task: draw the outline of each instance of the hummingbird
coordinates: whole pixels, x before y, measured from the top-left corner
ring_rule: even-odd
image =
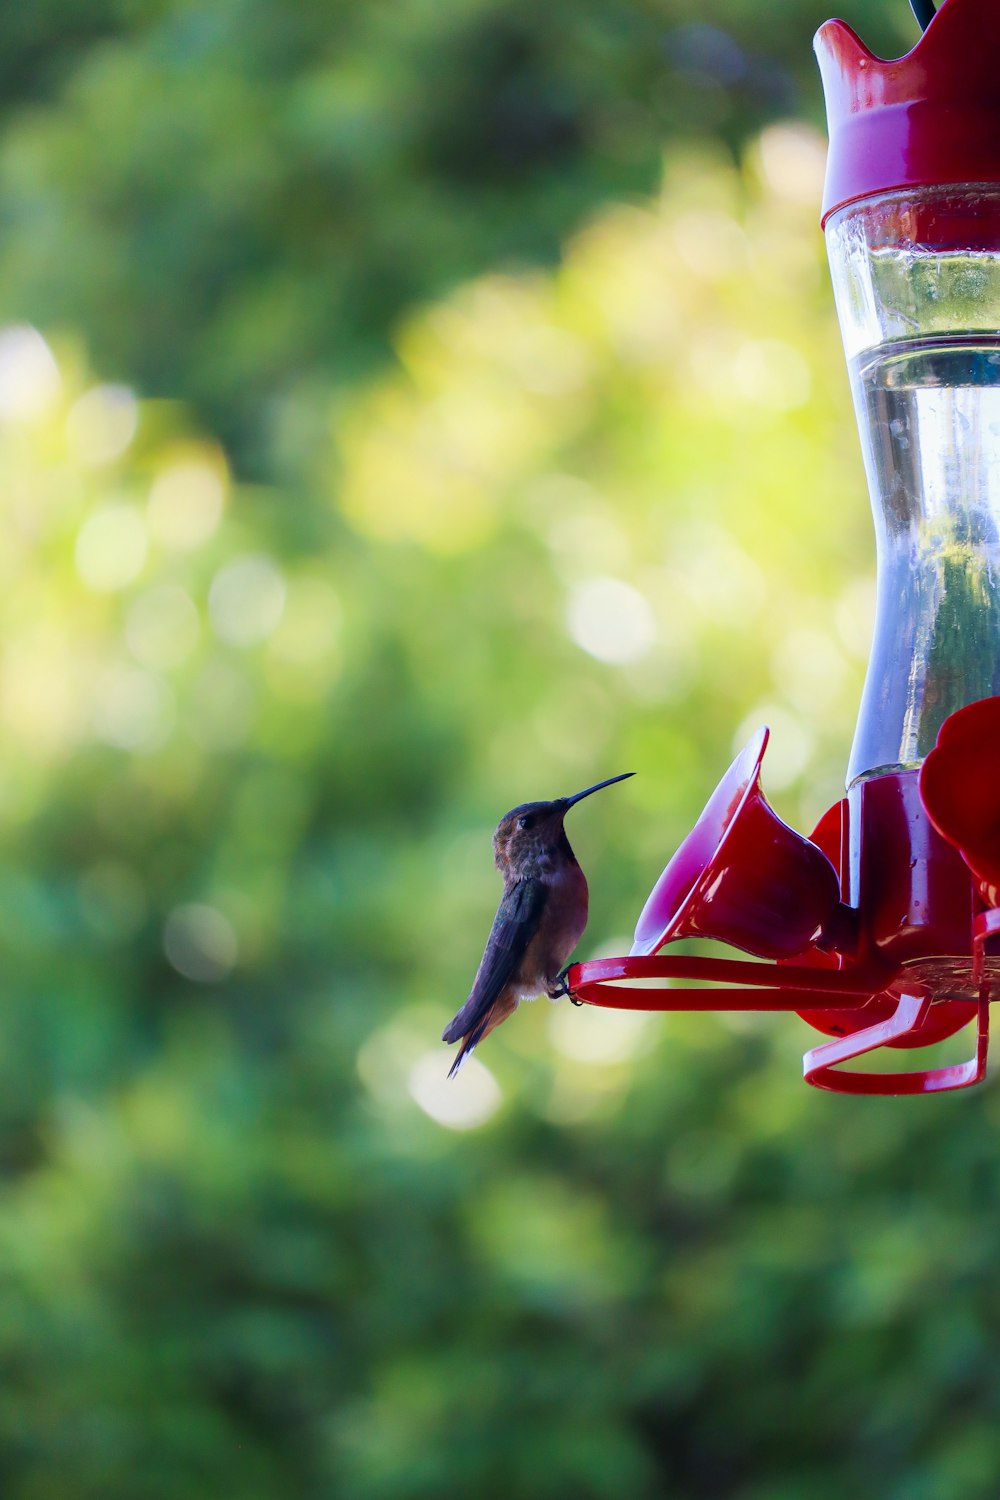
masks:
[[[543,993],[554,1000],[567,993],[564,966],[586,927],[588,912],[588,884],[564,832],[564,817],[571,807],[594,792],[634,775],[631,771],[600,782],[570,797],[520,804],[504,815],[493,834],[494,858],[505,887],[469,996],[443,1033],[443,1040],[452,1044],[462,1038],[462,1046],[447,1076],[453,1077],[481,1040],[515,1011],[521,999],[533,999]]]

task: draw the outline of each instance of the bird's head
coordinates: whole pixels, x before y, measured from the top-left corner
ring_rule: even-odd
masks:
[[[627,778],[635,773],[623,773],[592,786],[570,797],[521,804],[505,814],[495,830],[493,844],[496,865],[502,873],[520,877],[556,867],[560,860],[573,857],[564,829],[564,819],[568,810],[579,801],[600,789]]]

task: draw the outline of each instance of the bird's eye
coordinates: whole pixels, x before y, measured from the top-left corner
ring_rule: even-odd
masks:
[[[519,829],[529,829],[532,825],[534,820],[531,815],[523,815],[518,818],[518,822],[517,825]]]

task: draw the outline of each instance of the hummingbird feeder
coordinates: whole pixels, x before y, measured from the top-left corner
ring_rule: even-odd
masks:
[[[959,1089],[985,1076],[991,992],[1000,993],[1000,4],[995,0],[945,0],[915,8],[926,29],[911,53],[897,60],[880,60],[840,20],[826,22],[815,38],[827,103],[830,143],[822,219],[872,502],[877,540],[877,597],[874,639],[847,776],[847,792],[806,839],[782,822],[767,804],[759,779],[769,731],[762,729],[738,755],[647,898],[629,955],[575,964],[567,980],[578,1002],[621,1008],[680,1010],[793,1010],[828,1039],[804,1054],[805,1080],[818,1087],[846,1093],[899,1094]],[[918,1048],[944,1040],[975,1020],[975,1053],[967,1062],[903,1071],[864,1071],[839,1066],[881,1047]],[[695,956],[661,951],[678,938],[719,939],[753,959]],[[642,990],[620,982],[639,979],[663,982]]]

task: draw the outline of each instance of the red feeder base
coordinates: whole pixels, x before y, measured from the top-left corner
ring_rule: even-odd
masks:
[[[857,785],[845,801],[830,809],[808,841],[781,822],[768,805],[758,782],[768,731],[756,735],[731,766],[696,824],[657,882],[640,916],[631,955],[576,964],[568,972],[569,991],[578,1002],[627,1009],[793,1011],[831,1038],[804,1054],[804,1077],[817,1088],[852,1094],[915,1094],[965,1088],[985,1077],[991,993],[1000,991],[1000,907],[983,905],[1000,887],[1000,819],[991,818],[988,837],[970,849],[971,806],[1000,805],[1000,749],[984,756],[982,745],[997,745],[1000,698],[967,707],[946,721],[924,776],[932,802],[925,808],[918,770],[887,773]],[[977,1023],[976,1051],[966,1063],[901,1072],[853,1071],[840,1066],[881,1047],[919,1048],[950,1038],[974,1019]],[[754,953],[759,961],[660,954],[663,944],[681,937],[708,937]],[[625,988],[624,980],[664,980],[657,987]],[[706,987],[677,987],[677,980],[707,981]],[[940,790],[958,784],[962,797],[948,798]]]

